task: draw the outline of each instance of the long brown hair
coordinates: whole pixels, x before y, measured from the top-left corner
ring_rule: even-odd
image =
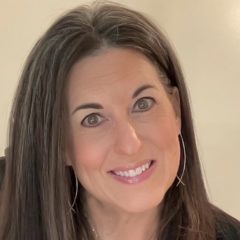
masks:
[[[61,240],[94,239],[84,211],[84,191],[82,187],[78,193],[76,204],[71,208],[75,190],[75,183],[73,179],[72,170],[65,165],[67,123],[65,90],[69,72],[74,63],[85,56],[89,55],[104,47],[115,47],[136,49],[149,58],[169,80],[169,85],[178,87],[181,103],[182,135],[185,142],[187,162],[183,180],[186,186],[180,185],[176,188],[176,181],[164,196],[163,207],[159,216],[159,239],[172,239],[199,240],[216,239],[215,232],[214,214],[206,195],[196,146],[189,102],[183,76],[176,57],[169,43],[157,27],[142,14],[119,5],[107,2],[78,7],[58,19],[48,30],[35,45],[28,58],[19,83],[14,102],[10,119],[9,148],[7,158],[6,171],[2,190],[0,232],[0,240]],[[182,168],[182,163],[179,169],[181,175]]]

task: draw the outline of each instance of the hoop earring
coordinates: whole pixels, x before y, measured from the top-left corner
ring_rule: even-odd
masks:
[[[178,187],[180,183],[184,186],[185,186],[185,184],[182,180],[186,167],[186,150],[184,141],[182,136],[180,132],[179,137],[180,138],[183,152],[183,169],[181,174],[180,177],[178,175],[176,176],[178,180],[178,182],[176,186],[177,187]]]
[[[76,191],[75,189],[75,194],[73,202],[70,206],[70,210],[74,210],[73,211],[75,210],[73,208],[76,202],[77,197],[78,193],[78,177],[77,179],[76,175],[74,171],[75,181],[75,187]]]

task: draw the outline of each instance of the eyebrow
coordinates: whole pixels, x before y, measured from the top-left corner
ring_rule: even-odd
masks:
[[[97,103],[88,103],[80,105],[73,110],[72,115],[77,111],[83,109],[103,109],[103,106]],[[150,85],[146,84],[146,85],[141,86],[135,90],[135,91],[132,96],[133,100],[135,98],[141,93],[145,90],[152,88],[156,88],[152,85]]]
[[[142,86],[141,86],[137,89],[136,90],[133,94],[132,98],[136,98],[140,93],[147,89],[152,88],[156,88],[152,85],[146,84]]]
[[[75,108],[76,109],[72,112],[72,116],[76,111],[83,109],[90,109],[88,108],[95,109],[103,109],[103,108],[100,104],[96,103],[85,103],[87,104],[83,104]]]

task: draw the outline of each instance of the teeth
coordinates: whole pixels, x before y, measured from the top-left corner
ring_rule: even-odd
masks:
[[[150,167],[150,162],[147,163],[135,169],[133,169],[126,171],[114,171],[115,174],[119,176],[128,177],[133,177],[137,176],[141,174]]]

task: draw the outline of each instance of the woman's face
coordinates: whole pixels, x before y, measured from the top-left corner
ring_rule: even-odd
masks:
[[[178,138],[181,122],[176,110],[179,109],[178,93],[175,88],[172,94],[167,93],[161,82],[161,78],[154,65],[143,55],[134,50],[114,48],[108,48],[95,55],[84,58],[74,65],[70,74],[67,97],[69,110],[70,131],[68,149],[68,164],[73,166],[76,175],[87,192],[88,199],[129,212],[141,212],[156,207],[162,200],[166,192],[175,180],[180,160],[180,150]]]

